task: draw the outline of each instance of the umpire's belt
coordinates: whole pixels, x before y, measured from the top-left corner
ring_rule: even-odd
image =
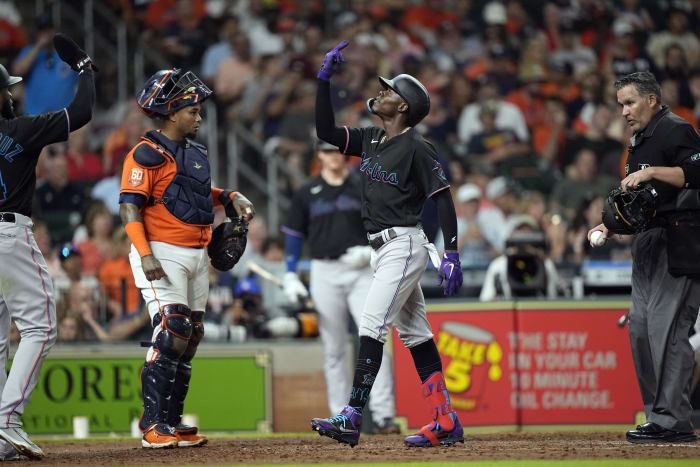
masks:
[[[391,240],[399,236],[393,228],[389,228],[381,231],[375,234],[367,233],[367,237],[370,245],[374,250],[378,250],[380,248],[386,243]]]

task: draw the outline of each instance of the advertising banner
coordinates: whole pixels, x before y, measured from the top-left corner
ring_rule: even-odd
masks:
[[[634,424],[635,413],[643,408],[634,368],[627,329],[617,327],[617,320],[627,309],[561,309],[539,310],[535,308],[517,311],[518,340],[517,377],[515,381],[520,392],[519,401],[522,412],[521,419],[523,424]]]
[[[635,422],[635,414],[643,408],[636,380],[627,330],[616,325],[619,317],[627,311],[625,302],[504,302],[499,304],[458,303],[428,307],[428,316],[442,360],[446,384],[454,408],[464,426],[568,424],[631,424]],[[418,428],[430,420],[411,355],[394,332],[392,343],[395,361],[395,383],[397,414],[406,418],[408,427]]]
[[[512,367],[511,348],[508,335],[513,332],[514,314],[512,308],[485,310],[482,304],[480,310],[459,310],[466,304],[455,304],[453,309],[446,309],[443,304],[440,311],[429,312],[428,316],[442,360],[447,390],[450,394],[452,406],[457,412],[463,425],[468,426],[495,425],[512,425],[516,423],[516,411],[509,403],[511,395]],[[393,344],[395,363],[395,383],[397,414],[406,417],[408,427],[420,427],[428,422],[428,409],[423,397],[420,382],[410,352],[403,345],[394,330]]]
[[[48,358],[43,365],[38,385],[22,418],[26,432],[33,434],[56,433],[73,433],[72,420],[74,416],[88,416],[90,433],[129,432],[132,419],[141,417],[142,403],[140,387],[140,374],[145,358],[87,358]],[[199,428],[204,431],[269,431],[271,424],[269,357],[264,351],[250,355],[218,357],[201,356],[195,358],[189,392],[183,412],[198,416]]]

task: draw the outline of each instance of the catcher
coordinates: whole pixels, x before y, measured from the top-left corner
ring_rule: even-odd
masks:
[[[698,439],[691,421],[689,393],[694,357],[688,338],[691,329],[696,320],[700,299],[700,138],[691,125],[661,104],[660,86],[651,73],[641,72],[628,75],[615,82],[618,103],[633,133],[626,165],[626,175],[618,189],[612,191],[604,206],[603,223],[588,231],[588,239],[594,247],[605,243],[591,236],[601,230],[604,239],[613,234],[633,234],[632,304],[628,314],[628,328],[635,367],[647,421],[626,433],[627,441],[634,443],[692,442]]]
[[[197,133],[201,119],[201,103],[213,93],[194,73],[173,69],[159,71],[147,81],[137,100],[141,110],[149,116],[162,121],[162,130],[146,132],[127,156],[124,164],[120,195],[120,216],[132,243],[130,261],[136,284],[140,289],[152,319],[154,331],[141,376],[144,410],[140,420],[143,448],[202,446],[208,439],[199,434],[197,428],[183,425],[181,419],[192,368],[191,363],[204,332],[202,321],[209,288],[207,251],[214,255],[212,261],[215,267],[230,269],[239,258],[245,243],[240,237],[245,235],[245,224],[227,222],[217,228],[213,236],[211,226],[214,219],[214,207],[223,204],[229,217],[237,214],[247,222],[255,215],[251,202],[239,193],[211,187],[210,168],[205,147],[191,140]],[[204,250],[211,240],[212,247]]]

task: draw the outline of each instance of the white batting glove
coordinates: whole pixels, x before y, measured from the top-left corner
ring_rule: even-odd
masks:
[[[283,277],[283,290],[287,298],[292,304],[296,304],[300,303],[300,299],[307,298],[309,295],[308,291],[295,272],[289,271]]]
[[[371,255],[372,251],[372,247],[368,245],[356,245],[358,246],[349,247],[343,255],[338,258],[342,263],[346,264],[352,268],[357,269],[365,267],[370,264]]]

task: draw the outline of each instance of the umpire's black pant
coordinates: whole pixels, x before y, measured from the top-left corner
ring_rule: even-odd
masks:
[[[633,264],[632,281],[632,304],[629,316],[629,333],[636,372],[647,420],[670,430],[685,432],[694,430],[691,422],[690,387],[694,356],[689,340],[689,333],[695,322],[700,304],[700,280],[684,276],[674,277],[668,273],[667,237],[665,228],[654,228],[634,236],[632,247]]]

